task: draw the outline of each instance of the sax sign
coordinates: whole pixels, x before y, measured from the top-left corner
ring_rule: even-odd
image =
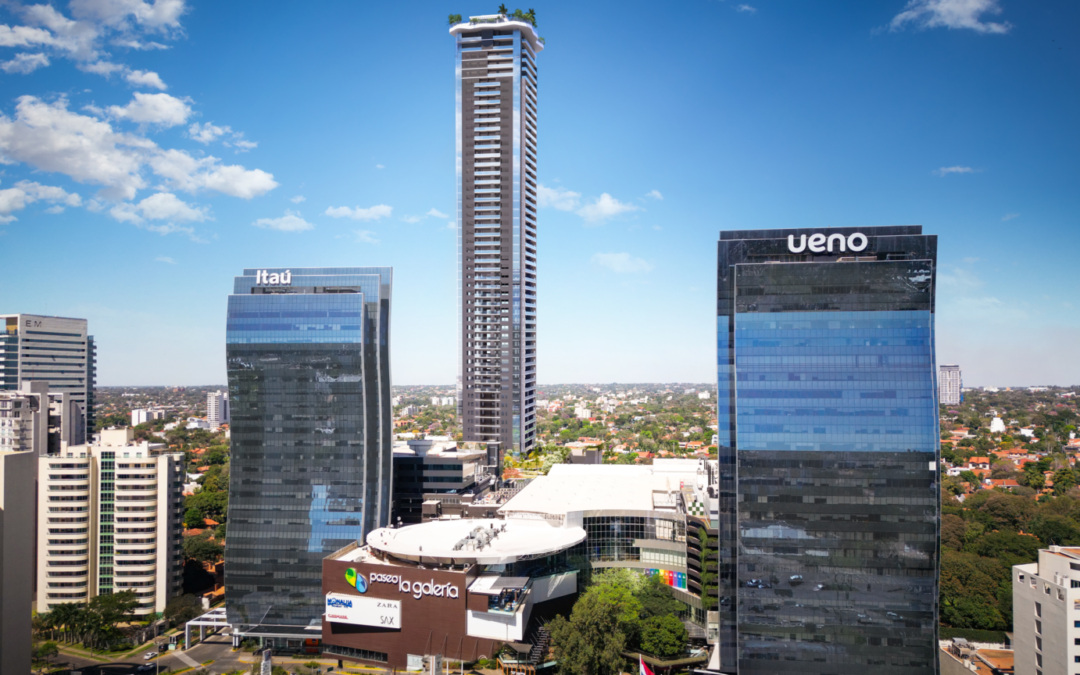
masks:
[[[328,593],[325,598],[325,615],[326,621],[401,630],[401,601],[334,593]]]
[[[788,235],[788,250],[793,253],[803,253],[808,247],[811,252],[818,253],[839,251],[844,252],[849,250],[853,252],[860,252],[866,249],[868,245],[868,239],[863,233],[854,233],[846,237],[840,233],[828,235],[816,233],[808,236],[804,233],[796,244],[795,235]]]

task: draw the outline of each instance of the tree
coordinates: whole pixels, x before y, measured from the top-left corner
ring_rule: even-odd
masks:
[[[1007,630],[1011,623],[1011,617],[1007,617],[1001,606],[1001,591],[1005,590],[1011,598],[1011,577],[1010,570],[995,560],[980,557],[974,554],[945,550],[942,554],[942,564],[940,580],[941,620],[942,624],[953,627],[992,630]]]
[[[44,661],[48,669],[51,659],[59,655],[59,651],[57,643],[52,641],[48,641],[34,647],[31,658],[35,661]]]
[[[1038,537],[1047,548],[1052,545],[1067,546],[1080,545],[1080,527],[1073,519],[1060,515],[1047,513],[1038,515],[1031,521],[1030,528],[1031,533]]]
[[[205,516],[202,510],[195,506],[187,507],[184,517],[185,526],[190,529],[203,526],[204,522]]]
[[[1062,468],[1054,473],[1053,480],[1053,489],[1055,495],[1063,495],[1077,485],[1077,479],[1074,471],[1068,468]]]
[[[636,619],[639,605],[628,590],[605,585],[589,588],[575,605],[569,620],[558,615],[549,625],[555,657],[559,662],[561,672],[577,675],[617,675],[621,672],[624,659],[622,653],[628,644],[624,630],[626,618]]]
[[[671,615],[655,616],[646,619],[641,626],[641,649],[646,652],[662,658],[671,658],[682,654],[685,649],[688,637],[688,631],[679,619]]]
[[[958,551],[963,548],[965,534],[967,529],[967,525],[962,518],[953,514],[947,514],[942,517],[941,526],[941,542],[942,546]]]
[[[200,599],[194,595],[186,594],[171,599],[167,604],[164,613],[165,618],[169,620],[173,625],[179,625],[198,617],[202,612],[203,608]]]
[[[677,614],[685,609],[685,605],[674,598],[669,590],[660,581],[657,576],[647,577],[634,594],[641,605],[641,618],[646,619],[653,617],[667,616]]]
[[[184,553],[185,557],[201,562],[212,562],[218,560],[223,553],[224,547],[219,543],[212,539],[209,532],[204,532],[197,535],[189,536],[184,539]]]
[[[498,8],[497,13],[501,15],[505,15],[509,13],[507,8],[504,4],[500,4]]]
[[[982,483],[978,476],[974,471],[966,470],[961,472],[959,477],[965,482],[966,482],[974,488],[978,487]]]

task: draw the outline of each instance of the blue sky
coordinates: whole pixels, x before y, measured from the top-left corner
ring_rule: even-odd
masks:
[[[896,0],[828,3],[703,0],[676,5],[554,2],[534,6],[548,46],[538,58],[540,99],[539,382],[715,381],[715,243],[720,229],[918,224],[939,236],[938,361],[962,364],[969,385],[1080,384],[1080,189],[1078,3],[1005,0]],[[454,213],[454,49],[445,26],[447,13],[486,14],[498,5],[434,3],[283,3],[76,0],[48,5],[4,3],[0,13],[0,311],[87,317],[99,342],[99,384],[223,384],[225,308],[233,277],[245,267],[387,265],[395,269],[392,357],[395,384],[452,383],[456,374],[456,261]]]

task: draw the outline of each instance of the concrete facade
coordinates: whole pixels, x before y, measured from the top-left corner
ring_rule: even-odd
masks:
[[[29,452],[0,451],[0,596],[2,603],[0,610],[0,673],[29,673],[31,666],[31,611],[33,596],[33,554],[28,542],[33,542],[34,506],[34,481],[35,457]]]
[[[182,579],[183,454],[176,453],[159,454],[159,446],[132,442],[130,429],[103,430],[100,445],[69,446],[60,454],[39,458],[38,555],[36,606],[39,612],[49,611],[55,604],[86,601],[100,594],[133,590],[140,601],[136,617],[163,611],[167,602],[181,591]]]
[[[943,405],[957,405],[961,403],[962,399],[962,374],[959,365],[943,365],[939,366],[938,384],[939,388],[939,403]]]
[[[1069,675],[1080,671],[1080,571],[1080,548],[1052,546],[1048,549],[1039,550],[1039,562],[1013,566],[1013,647],[1015,655],[1015,674],[1020,675]]]

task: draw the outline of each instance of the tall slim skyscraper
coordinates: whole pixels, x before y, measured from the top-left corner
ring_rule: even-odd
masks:
[[[500,451],[527,452],[535,443],[537,248],[537,55],[544,47],[531,21],[502,15],[476,16],[449,28],[456,40],[457,116],[458,243],[460,304],[459,408],[465,442],[499,441]]]
[[[937,666],[937,568],[940,513],[934,321],[936,236],[923,234],[919,226],[721,232],[718,265],[719,465],[721,469],[718,577],[721,673],[935,673]]]
[[[235,635],[261,636],[286,646],[288,639],[318,638],[324,602],[320,578],[323,557],[389,523],[392,462],[389,342],[392,270],[381,268],[245,269],[228,301],[227,366],[231,420],[231,459],[229,529],[226,546],[226,610]]]
[[[89,439],[94,431],[94,389],[96,382],[96,352],[93,337],[87,334],[87,320],[24,314],[0,315],[4,328],[0,333],[0,390],[17,390],[23,382],[43,381],[48,383],[50,394],[57,398],[65,393],[80,406],[86,425],[86,438]]]
[[[940,404],[945,405],[959,405],[962,401],[962,376],[960,366],[943,364],[939,369],[939,375],[938,379]]]

